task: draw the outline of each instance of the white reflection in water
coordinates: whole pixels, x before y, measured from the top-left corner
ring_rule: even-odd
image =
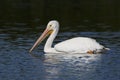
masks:
[[[51,63],[54,64],[58,63],[62,61],[71,61],[72,59],[73,62],[79,60],[81,62],[87,63],[91,63],[92,61],[96,61],[100,60],[101,56],[101,54],[73,54],[69,53],[71,54],[67,54],[63,53],[59,54],[49,53],[51,54],[45,54],[45,62]]]
[[[83,75],[85,76],[91,74],[93,71],[94,73],[94,71],[97,66],[95,65],[99,64],[99,63],[101,59],[101,54],[63,54],[65,53],[60,54],[56,54],[52,53],[54,54],[50,53],[52,54],[45,54],[45,58],[44,62],[45,68],[46,66],[45,70],[47,74],[46,76],[46,80],[55,79],[57,79],[61,77],[62,76],[69,76],[70,78],[71,74],[73,76],[82,77]]]

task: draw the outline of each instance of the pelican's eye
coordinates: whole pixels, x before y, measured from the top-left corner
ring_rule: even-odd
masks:
[[[51,27],[53,25],[48,25]]]

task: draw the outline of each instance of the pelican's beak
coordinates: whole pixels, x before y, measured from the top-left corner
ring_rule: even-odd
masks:
[[[33,46],[29,51],[30,52],[42,42],[47,36],[53,32],[54,31],[47,28],[46,29],[38,39]]]

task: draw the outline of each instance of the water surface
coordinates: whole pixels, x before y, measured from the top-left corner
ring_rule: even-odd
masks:
[[[41,43],[42,44],[38,48],[33,51],[32,55],[28,53],[29,50],[32,46],[41,33],[42,30],[38,27],[36,31],[30,28],[20,27],[22,28],[12,28],[6,27],[8,28],[3,27],[1,30],[0,37],[0,64],[0,80],[74,80],[120,80],[120,32],[80,32],[77,30],[76,32],[72,32],[68,30],[62,32],[58,34],[57,38],[55,39],[54,44],[55,44],[61,41],[77,36],[82,36],[95,38],[96,40],[107,47],[109,47],[111,50],[102,54],[95,54],[91,55],[87,54],[83,55],[83,54],[56,54],[45,54],[43,51],[43,47],[45,42]]]

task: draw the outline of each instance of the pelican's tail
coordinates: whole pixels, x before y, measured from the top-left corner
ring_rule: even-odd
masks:
[[[110,50],[110,48],[104,48],[104,50]]]

